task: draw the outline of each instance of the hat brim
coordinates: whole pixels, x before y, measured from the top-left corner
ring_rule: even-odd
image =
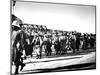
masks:
[[[20,27],[14,25],[10,26],[13,28],[11,29],[17,31],[20,30]]]

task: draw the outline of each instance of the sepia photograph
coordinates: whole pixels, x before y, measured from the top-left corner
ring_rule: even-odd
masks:
[[[60,72],[74,71],[87,70],[91,70],[96,69],[96,6],[94,5],[87,5],[75,4],[59,3],[45,2],[31,1],[15,0],[11,0],[10,7],[11,5],[10,12],[11,10],[10,17],[11,21],[10,32],[11,38],[10,45],[10,73],[13,75],[20,74],[18,75],[36,74],[41,73]]]

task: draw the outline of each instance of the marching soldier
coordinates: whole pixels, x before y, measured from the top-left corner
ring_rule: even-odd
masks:
[[[56,53],[56,55],[60,55],[60,47],[61,49],[60,45],[61,47],[60,43],[59,38],[55,41],[54,46]]]

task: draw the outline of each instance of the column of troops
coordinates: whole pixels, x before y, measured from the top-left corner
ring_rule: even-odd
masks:
[[[43,55],[44,56],[51,56],[55,54],[56,55],[61,55],[66,54],[69,52],[67,51],[72,51],[72,53],[76,53],[74,52],[81,50],[79,49],[86,50],[89,48],[93,49],[94,47],[95,49],[96,41],[96,36],[95,34],[91,34],[85,33],[84,34],[74,31],[70,32],[66,31],[62,31],[56,30],[47,29],[46,26],[38,25],[21,24],[20,23],[20,28],[18,28],[12,25],[12,49],[11,47],[12,51],[12,61],[13,61],[18,64],[22,64],[22,68],[21,68],[22,70],[23,66],[25,66],[21,61],[20,63],[20,59],[22,62],[23,60],[21,57],[23,54],[24,51],[24,59],[28,58],[26,57],[28,56],[33,57],[35,53],[37,59],[41,59]],[[17,71],[19,70],[15,70]],[[19,72],[15,72],[17,73]]]
[[[17,34],[15,39],[14,37],[14,44],[17,45],[17,49],[22,48],[20,49],[25,50],[25,52],[26,56],[31,55],[32,58],[32,53],[35,52],[37,53],[37,58],[41,58],[38,56],[42,55],[40,54],[43,53],[43,50],[46,56],[53,54],[52,53],[52,52],[56,54],[57,55],[59,55],[66,54],[68,50],[72,50],[74,54],[77,51],[79,51],[79,49],[83,49],[85,50],[89,48],[94,48],[96,43],[96,35],[94,34],[88,34],[86,33],[82,34],[78,32],[74,31],[70,32],[65,31],[53,30],[47,29],[46,26],[32,25],[24,24],[21,31],[18,33]]]

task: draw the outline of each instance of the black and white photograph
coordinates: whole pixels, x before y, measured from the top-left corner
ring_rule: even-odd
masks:
[[[15,0],[11,0],[10,7],[11,5],[11,11],[10,15],[11,23],[10,36],[11,34],[10,46],[11,44],[10,51],[10,71],[12,75],[16,75],[17,74],[21,75],[34,74],[43,73],[60,72],[75,71],[96,69],[96,6],[94,5],[87,5],[75,4],[59,3],[45,2],[31,1]]]

